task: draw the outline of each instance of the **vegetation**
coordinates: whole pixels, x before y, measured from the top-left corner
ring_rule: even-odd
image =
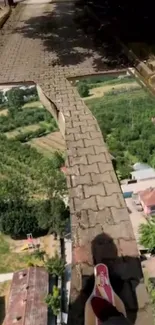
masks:
[[[61,299],[60,290],[55,286],[53,286],[53,290],[52,294],[48,294],[45,300],[45,301],[47,304],[49,309],[51,309],[54,315],[57,316],[59,314],[61,305]]]
[[[140,244],[144,246],[144,248],[148,249],[150,252],[154,252],[155,250],[155,217],[150,217],[147,224],[141,224],[139,229],[140,237]]]
[[[0,234],[0,257],[1,255],[0,264],[0,273],[2,273],[13,272],[26,267],[30,257],[28,253],[17,253],[15,248],[14,245],[14,241],[13,241],[2,234]]]
[[[65,268],[65,261],[61,258],[57,255],[59,254],[55,254],[55,256],[51,258],[48,258],[46,262],[45,261],[45,266],[49,274],[55,275],[55,276],[59,277],[63,275]]]
[[[89,96],[89,88],[87,84],[88,83],[82,82],[81,81],[78,85],[78,90],[81,97],[85,97]]]
[[[65,228],[68,221],[68,211],[63,201],[63,197],[66,192],[66,184],[65,177],[60,169],[64,164],[64,157],[59,151],[52,154],[48,158],[34,148],[27,144],[22,144],[33,137],[37,137],[51,131],[56,124],[50,113],[43,108],[38,108],[28,107],[28,101],[34,104],[38,99],[36,89],[33,87],[24,89],[17,88],[13,88],[4,95],[4,93],[0,94],[0,102],[6,104],[8,108],[8,112],[7,116],[0,116],[0,231],[5,234],[9,235],[14,238],[26,237],[26,233],[33,233],[33,235],[37,235],[43,232],[48,231],[55,233],[56,236],[64,234]],[[20,132],[13,138],[6,138],[4,131],[8,131],[17,127],[30,124],[40,122],[40,127],[34,131]],[[27,105],[24,109],[23,105]]]
[[[155,125],[154,121],[155,113],[155,101],[151,94],[138,86],[138,84],[131,88],[130,85],[135,84],[135,79],[128,77],[122,79],[114,76],[106,76],[101,79],[102,86],[107,84],[111,85],[111,89],[100,98],[88,99],[87,98],[86,103],[98,121],[100,128],[112,154],[116,159],[116,167],[118,175],[122,179],[129,177],[132,166],[135,162],[139,161],[147,163],[154,167],[155,167]],[[94,87],[98,83],[95,81],[93,82],[93,77],[86,83],[89,89]],[[120,88],[115,91],[114,86],[119,83],[120,84]],[[78,84],[78,90],[81,86],[85,81],[80,81]],[[121,86],[121,84],[127,83],[127,87]]]

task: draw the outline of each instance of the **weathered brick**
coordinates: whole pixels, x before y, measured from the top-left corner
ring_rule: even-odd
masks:
[[[70,156],[76,157],[77,155],[77,149],[75,148],[68,148],[67,151],[67,155]]]
[[[96,145],[101,146],[103,145],[103,141],[102,138],[97,138],[93,139],[84,139],[84,143],[85,147],[94,146]]]
[[[79,121],[74,121],[73,119],[73,127],[83,126],[87,126],[87,120]]]
[[[75,140],[84,139],[90,139],[91,138],[89,132],[85,132],[87,133],[78,133],[73,136],[75,136]]]
[[[104,184],[107,195],[110,195],[114,193],[122,193],[120,187],[118,183],[110,183],[112,184],[105,182]]]
[[[137,256],[139,255],[136,242],[135,240],[128,240],[120,239],[119,242],[119,247],[121,254],[121,255],[126,256]]]
[[[91,250],[91,245],[89,244],[90,245],[86,245],[81,247],[77,247],[73,249],[73,264],[86,263],[90,264],[90,265],[92,264],[93,265]]]
[[[81,114],[80,116],[80,120],[94,120],[94,118],[92,114],[90,113],[88,114]]]
[[[107,152],[107,148],[105,144],[101,146],[95,146],[94,149],[96,154],[105,153]]]
[[[103,231],[103,229],[101,225],[99,224],[95,224],[97,225],[93,228],[88,228],[78,227],[78,232],[79,244],[80,246],[84,246],[88,244],[86,243],[92,242],[92,241],[97,235],[102,233]]]
[[[82,155],[84,156],[74,157],[70,156],[69,158],[69,162],[70,166],[79,165],[77,164],[82,164],[86,165],[87,163],[87,161],[86,156]]]
[[[71,177],[68,175],[66,176],[67,188],[71,188]]]
[[[111,212],[109,208],[105,208],[105,209],[100,211],[96,211],[88,210],[88,216],[89,224],[90,226],[94,226],[98,223],[102,225],[103,227],[105,223],[106,223],[110,225],[112,224],[113,225],[114,223]]]
[[[67,134],[73,134],[71,133],[75,134],[79,134],[80,132],[80,127],[76,126],[78,127],[68,128],[67,126],[66,133]]]
[[[87,198],[93,195],[99,195],[103,196],[105,195],[105,191],[104,187],[102,183],[98,183],[100,184],[92,185],[85,185],[83,186],[85,197]]]
[[[90,132],[91,138],[95,139],[96,138],[102,138],[103,139],[102,133],[99,131],[92,131]]]
[[[69,147],[74,148],[82,147],[80,148],[84,147],[84,144],[82,139],[75,141],[68,141],[70,142],[67,141]]]
[[[77,152],[78,156],[80,156],[90,154],[94,154],[94,148],[93,147],[89,147],[87,148],[77,148]]]
[[[134,240],[135,238],[133,232],[132,226],[130,221],[123,221],[125,222],[121,222],[118,224],[113,225],[105,224],[104,227],[104,231],[108,234],[113,238],[115,239],[119,239],[123,238],[125,240]]]
[[[90,172],[99,173],[99,171],[98,167],[96,163],[90,165],[84,166],[86,165],[79,165],[80,170],[80,174],[83,175],[87,173],[92,173]]]
[[[117,208],[121,208],[122,207],[121,203],[119,199],[119,194],[111,194],[113,195],[109,196],[102,197],[98,195],[96,198],[97,198],[97,203],[100,210],[101,210],[107,207],[112,207],[112,206]]]
[[[84,210],[90,209],[95,210],[97,210],[97,206],[96,201],[94,196],[92,196],[92,197],[81,200],[77,198],[74,199],[75,210],[80,211],[83,209]]]
[[[112,183],[112,181],[111,177],[110,172],[106,172],[102,174],[99,174],[91,173],[92,181],[95,185],[96,184],[100,182],[104,182],[103,183],[105,182]]]
[[[90,184],[92,183],[91,180],[90,174],[86,174],[82,176],[78,176],[72,175],[71,178],[73,186],[76,186],[80,184],[82,185],[85,184]]]
[[[96,131],[96,126],[95,125],[91,125],[89,126],[81,126],[81,129],[82,133]]]
[[[75,176],[80,175],[78,166],[76,165],[72,167],[68,167],[67,170],[67,175],[77,175]]]
[[[66,134],[65,139],[67,141],[73,141],[77,139],[74,138],[74,134],[72,133],[68,134]]]
[[[94,155],[88,155],[87,157],[89,165],[90,164],[97,162],[106,162],[106,158],[104,153],[100,153],[102,154]]]
[[[69,190],[69,194],[70,198],[72,198],[77,197],[82,199],[83,198],[84,198],[83,190],[81,185],[77,185],[79,186],[71,188]]]
[[[107,163],[99,162],[98,164],[100,172],[103,173],[107,172],[108,171],[113,171],[113,167],[111,163]]]
[[[114,221],[117,225],[118,222],[118,224],[123,221],[127,221],[131,219],[129,219],[129,215],[127,209],[128,208],[117,208],[113,206],[110,207],[111,211]]]

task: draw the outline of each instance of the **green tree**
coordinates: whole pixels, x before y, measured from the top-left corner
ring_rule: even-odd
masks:
[[[50,308],[55,316],[56,316],[60,313],[61,303],[61,298],[60,291],[54,284],[53,289],[53,290],[52,294],[48,294],[45,300],[45,302],[47,303],[49,310]]]
[[[78,87],[78,91],[81,97],[85,97],[89,96],[89,85],[88,87],[87,83],[83,82],[79,82]]]
[[[65,268],[65,261],[61,258],[59,257],[57,253],[56,253],[54,257],[50,258],[49,257],[45,263],[45,266],[49,274],[53,275],[58,276],[58,277],[63,275]]]
[[[7,96],[8,104],[10,111],[13,112],[14,112],[16,108],[17,109],[21,108],[24,103],[24,93],[23,89],[19,88],[11,88],[11,89],[7,91],[6,96]]]
[[[155,217],[151,217],[149,221],[145,224],[141,224],[139,228],[140,239],[139,240],[140,244],[150,251],[151,252],[153,252],[155,249]]]

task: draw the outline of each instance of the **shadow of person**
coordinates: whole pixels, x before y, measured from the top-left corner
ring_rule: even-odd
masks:
[[[138,304],[136,292],[136,288],[142,280],[143,276],[139,257],[125,256],[119,256],[118,250],[114,241],[109,235],[105,233],[101,233],[94,238],[91,244],[91,248],[93,260],[93,264],[103,263],[108,266],[110,279],[113,288],[116,293],[122,300],[124,302],[128,318],[134,324],[137,316]],[[94,278],[93,271],[91,275],[86,275],[86,270],[88,265],[83,265],[86,263],[81,263],[79,267],[81,267],[82,273],[82,289],[78,295],[75,291],[75,283],[71,283],[71,302],[69,308],[68,323],[69,325],[74,324],[84,324],[84,310],[85,304],[88,298],[92,292],[94,287]],[[76,299],[73,297],[76,296]]]

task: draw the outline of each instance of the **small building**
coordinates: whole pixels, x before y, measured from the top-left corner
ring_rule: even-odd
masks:
[[[145,214],[147,215],[151,215],[155,214],[155,188],[151,188],[151,187],[145,190],[146,191],[141,191],[138,193],[139,197],[139,200],[143,208]]]
[[[31,267],[14,273],[12,281],[6,314],[3,325],[12,325],[16,324],[21,325],[47,325],[48,319],[48,310],[47,305],[45,302],[45,298],[48,293],[49,283],[49,279],[48,274],[43,267]]]
[[[155,170],[152,168],[145,168],[147,169],[138,170],[131,172],[131,175],[132,179],[139,181],[141,181],[149,179],[155,179]]]

